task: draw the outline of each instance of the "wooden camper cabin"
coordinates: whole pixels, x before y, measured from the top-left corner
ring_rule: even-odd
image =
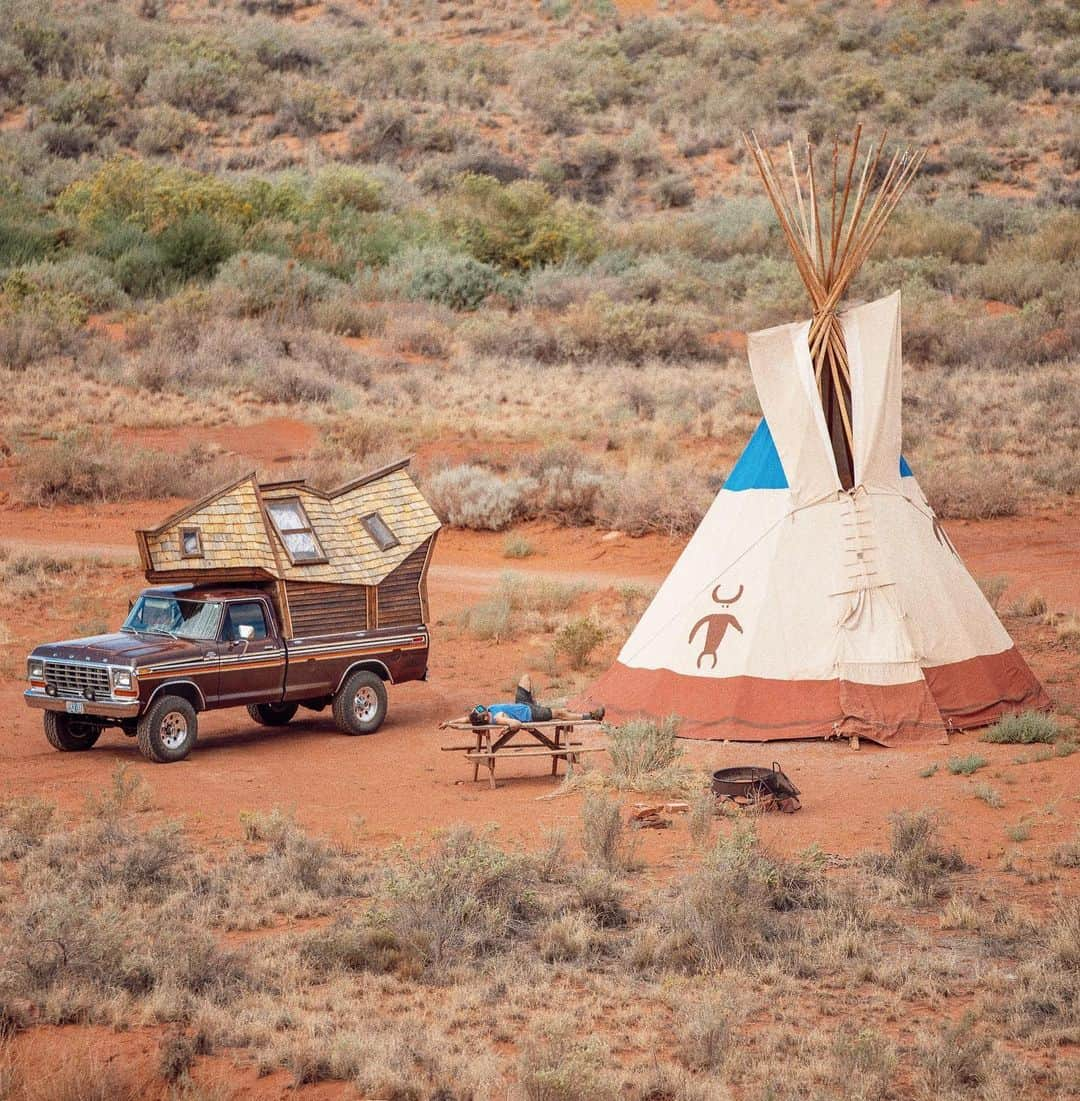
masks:
[[[286,637],[295,638],[422,624],[428,620],[427,571],[440,522],[408,473],[409,459],[403,459],[325,493],[303,479],[259,484],[253,472],[167,518],[158,528],[135,532],[145,574],[150,583],[252,583],[272,594]]]

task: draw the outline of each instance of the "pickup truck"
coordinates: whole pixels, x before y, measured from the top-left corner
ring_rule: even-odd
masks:
[[[106,728],[115,727],[137,740],[141,754],[158,763],[182,761],[196,744],[199,714],[208,710],[245,706],[254,722],[271,727],[286,725],[301,707],[318,712],[330,707],[338,730],[354,736],[378,731],[387,713],[387,685],[426,678],[429,646],[428,628],[421,624],[287,638],[281,629],[272,586],[186,584],[149,587],[134,601],[120,632],[37,646],[28,657],[26,703],[42,711],[46,738],[57,751],[77,751],[91,748]]]

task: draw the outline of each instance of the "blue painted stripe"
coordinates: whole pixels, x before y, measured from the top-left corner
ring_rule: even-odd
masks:
[[[740,491],[754,489],[787,489],[789,484],[767,423],[763,417],[722,488],[732,491]],[[900,477],[912,477],[913,473],[905,458],[901,456],[899,460]]]

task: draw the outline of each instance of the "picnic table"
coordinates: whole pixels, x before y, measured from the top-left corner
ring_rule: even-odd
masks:
[[[514,727],[497,724],[474,726],[468,722],[449,723],[447,729],[473,734],[473,741],[465,745],[441,746],[443,752],[465,751],[466,758],[473,762],[473,782],[477,781],[481,764],[485,764],[488,771],[489,787],[495,788],[495,763],[498,758],[545,756],[551,757],[551,776],[557,776],[559,760],[565,760],[569,768],[576,764],[580,755],[602,751],[602,746],[586,746],[579,740],[573,740],[576,733],[583,729],[599,729],[601,724],[593,720],[555,720],[547,722],[526,722]],[[513,740],[519,735],[524,735],[533,740],[522,742]]]

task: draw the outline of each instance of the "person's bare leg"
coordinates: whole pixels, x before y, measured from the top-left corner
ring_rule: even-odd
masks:
[[[521,688],[531,694],[533,686],[531,675],[527,672],[523,673],[518,682],[517,687]]]
[[[552,709],[552,716],[553,720],[560,720],[583,721],[589,717],[586,713],[575,712],[565,709]]]

